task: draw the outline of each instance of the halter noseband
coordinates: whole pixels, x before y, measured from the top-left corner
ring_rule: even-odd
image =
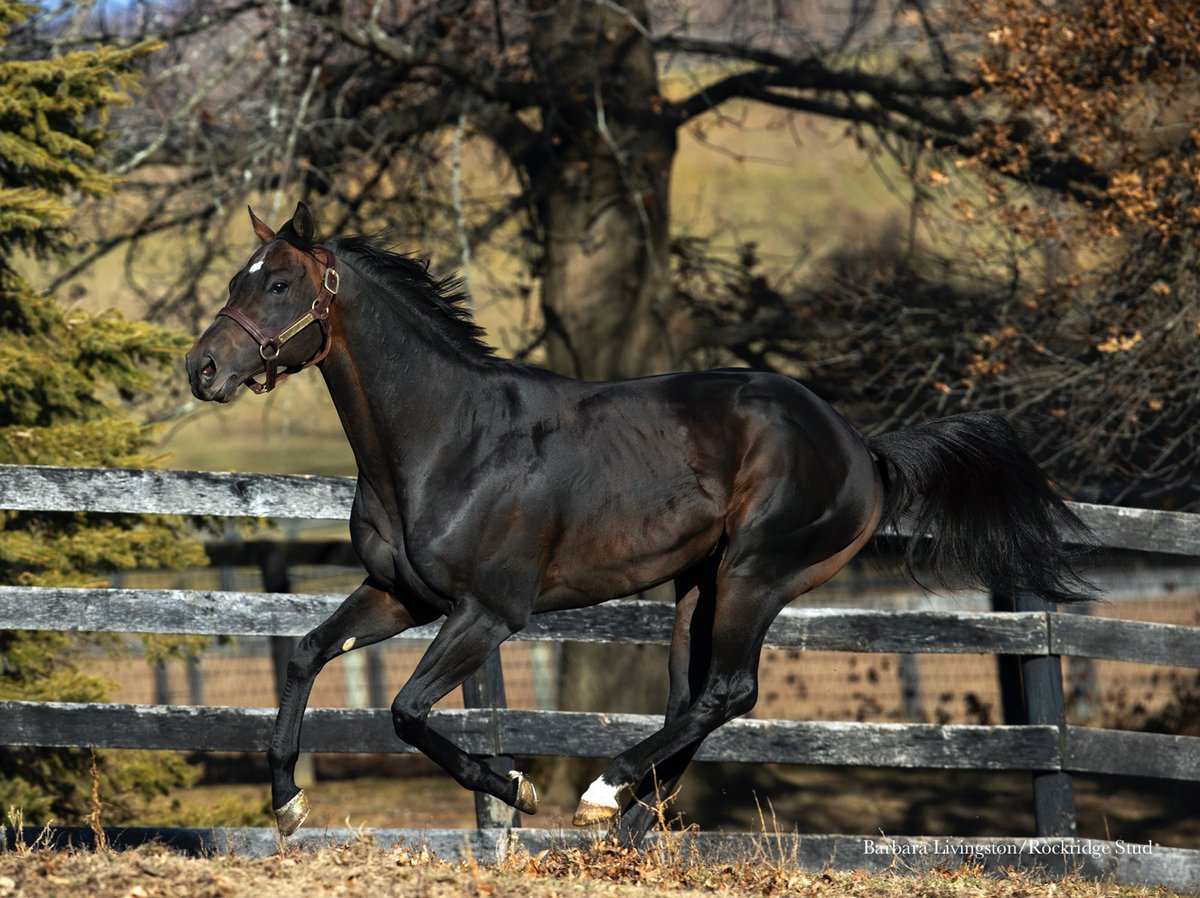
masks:
[[[310,310],[276,333],[266,331],[239,310],[228,305],[218,311],[217,317],[224,316],[239,324],[259,345],[259,353],[264,363],[264,383],[257,382],[252,374],[242,383],[256,394],[272,391],[278,382],[324,360],[331,350],[332,339],[328,324],[329,308],[337,293],[340,285],[340,276],[335,266],[335,256],[327,247],[316,247],[325,253],[325,271],[321,289]],[[294,366],[281,372],[278,368],[278,356],[284,344],[299,334],[315,321],[320,327],[323,340],[321,349],[317,354],[299,366]]]

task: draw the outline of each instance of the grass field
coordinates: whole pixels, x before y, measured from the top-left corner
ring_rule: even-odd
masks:
[[[944,771],[697,764],[686,774],[676,807],[684,823],[707,831],[756,832],[762,828],[761,807],[781,832],[887,834],[895,836],[982,837],[1032,835],[1035,831],[1030,774],[1019,772]],[[313,807],[306,828],[437,829],[471,829],[475,820],[473,796],[428,763],[414,758],[410,775],[398,775],[402,762],[384,761],[378,774],[346,779],[323,778],[305,788]],[[1190,813],[1200,795],[1196,784],[1123,778],[1074,776],[1080,836],[1200,850],[1200,824]],[[172,791],[138,814],[138,824],[152,826],[273,826],[266,773],[255,783],[201,785]],[[522,818],[522,827],[569,830],[579,792],[543,795],[538,815]],[[548,783],[543,767],[521,761],[543,793]],[[322,757],[317,768],[328,772],[330,764]],[[356,767],[364,767],[367,759],[356,759]],[[86,825],[86,821],[74,820],[63,824]]]
[[[602,844],[584,849],[557,849],[532,856],[518,853],[494,867],[473,863],[446,863],[404,846],[379,845],[366,840],[312,854],[290,851],[261,860],[229,856],[206,859],[186,858],[153,846],[123,853],[75,853],[28,850],[20,854],[0,855],[0,898],[35,896],[42,898],[233,898],[286,898],[315,895],[426,898],[648,898],[655,895],[782,896],[821,896],[831,898],[1070,898],[1168,896],[1174,893],[1159,888],[1125,887],[1066,878],[1044,883],[1021,873],[991,878],[968,866],[914,876],[903,871],[871,876],[863,872],[801,871],[785,857],[752,857],[741,863],[707,864],[689,862],[674,850],[636,854]]]

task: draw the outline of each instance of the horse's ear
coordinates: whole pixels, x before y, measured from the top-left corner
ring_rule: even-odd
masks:
[[[292,218],[292,225],[298,237],[306,243],[312,243],[315,239],[316,231],[314,218],[307,205],[302,202],[298,202]]]
[[[265,223],[256,216],[252,209],[248,205],[248,210],[254,231],[263,245],[276,237],[275,232]]]

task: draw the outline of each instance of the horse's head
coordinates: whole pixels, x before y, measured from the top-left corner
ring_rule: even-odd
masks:
[[[278,380],[322,360],[331,346],[327,315],[339,282],[332,252],[316,243],[313,215],[301,202],[288,222],[276,233],[250,211],[251,224],[262,245],[230,281],[228,302],[186,355],[186,367],[192,392],[199,400],[228,402],[242,383],[256,392],[270,391]],[[253,380],[260,372],[266,376],[263,384]]]

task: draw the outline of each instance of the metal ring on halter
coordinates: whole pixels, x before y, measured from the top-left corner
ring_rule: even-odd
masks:
[[[281,347],[272,343],[260,344],[259,349],[260,357],[265,361],[271,361],[277,358],[281,350]],[[269,347],[274,350],[272,354],[268,355],[266,351]]]

